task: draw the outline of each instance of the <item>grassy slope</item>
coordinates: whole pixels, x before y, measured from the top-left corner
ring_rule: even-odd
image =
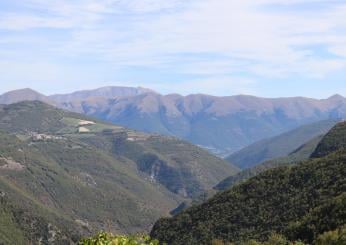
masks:
[[[173,218],[166,218],[158,221],[151,232],[152,236],[170,244],[208,244],[215,238],[228,241],[236,241],[252,239],[264,240],[272,231],[284,234],[294,241],[299,239],[309,242],[313,241],[318,235],[326,231],[335,229],[346,223],[346,167],[346,151],[342,144],[338,144],[339,147],[330,147],[329,150],[339,150],[333,153],[329,151],[324,153],[331,153],[323,158],[310,159],[295,166],[280,167],[265,172],[245,182],[217,195],[201,205],[193,207],[179,214]],[[340,124],[331,131],[339,139],[343,139],[346,125]],[[324,148],[328,147],[327,143]]]
[[[5,195],[0,198],[1,208],[1,224],[3,225],[0,230],[0,243],[3,242],[6,244],[24,244],[37,243],[37,241],[41,240],[43,244],[49,244],[53,242],[56,244],[69,244],[78,241],[81,234],[85,234],[83,227],[82,227],[64,214],[59,212],[55,209],[48,207],[36,200],[34,196],[24,190],[19,188],[2,176],[0,178],[0,189]]]
[[[1,205],[0,206],[0,241],[4,243],[5,244],[24,244],[26,241],[25,236],[20,228],[16,222],[14,217],[12,213],[4,202],[0,200]]]
[[[249,146],[244,148],[228,157],[227,156],[227,160],[232,163],[243,169],[252,167],[262,162],[275,158],[282,157],[287,155],[296,149],[301,145],[306,142],[320,135],[327,133],[337,122],[332,120],[326,120],[302,126],[298,128],[282,134],[275,137],[263,140],[255,143]]]
[[[152,136],[129,130],[72,113],[62,111],[38,102],[25,102],[0,108],[0,129],[9,132],[0,134],[0,157],[20,163],[24,168],[20,170],[0,169],[0,191],[4,192],[10,203],[18,204],[11,211],[24,210],[42,220],[42,227],[46,227],[50,221],[60,230],[66,226],[79,234],[93,232],[97,230],[112,230],[118,232],[135,232],[148,230],[156,219],[166,214],[182,200],[209,188],[223,178],[235,172],[237,168],[232,168],[225,162],[192,145],[168,137]],[[170,166],[178,175],[179,189],[175,190],[168,188],[176,179],[164,183],[156,176],[152,179],[149,171],[140,171],[137,161],[147,154],[153,154],[163,166]],[[95,121],[96,125],[86,126],[91,132],[78,135],[76,125],[81,119]],[[57,139],[41,141],[33,140],[28,136],[31,131],[62,137]],[[26,236],[30,236],[36,230],[28,230]],[[129,136],[139,139],[134,141],[127,140]],[[29,227],[25,225],[18,230],[24,230]],[[160,169],[159,174],[168,174]],[[3,159],[0,166],[6,164]],[[12,216],[5,215],[7,220]]]

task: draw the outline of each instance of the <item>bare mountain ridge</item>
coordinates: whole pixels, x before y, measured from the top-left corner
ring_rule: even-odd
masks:
[[[10,104],[20,102],[24,100],[32,101],[37,100],[44,102],[51,103],[49,104],[54,104],[54,101],[49,99],[50,98],[46,96],[29,88],[23,88],[25,89],[13,90],[15,91],[10,91],[1,95],[0,96],[0,104]]]
[[[109,87],[102,87],[97,89],[89,90],[84,90],[78,91],[68,94],[57,94],[49,96],[53,101],[56,101],[60,103],[64,103],[72,101],[81,101],[99,97],[106,98],[111,98],[125,96],[133,96],[145,93],[153,92],[152,90],[145,88],[139,87],[135,88],[129,87],[107,86]]]
[[[186,139],[195,144],[223,153],[233,152],[258,140],[274,136],[308,123],[333,118],[346,118],[346,99],[340,96],[321,100],[300,97],[271,99],[240,95],[241,96],[219,97],[204,95],[195,95],[183,96],[174,94],[165,96],[155,93],[145,93],[137,96],[132,96],[110,99],[100,98],[96,101],[92,100],[71,103],[65,108],[90,115],[135,129],[145,131],[171,135]]]
[[[301,97],[279,98],[274,99],[243,95],[221,97],[199,94],[184,96],[177,94],[162,95],[148,89],[138,88],[109,87],[94,90],[77,92],[66,95],[56,95],[44,97],[37,97],[38,100],[51,100],[61,108],[89,115],[131,128],[144,131],[176,136],[209,149],[220,155],[224,156],[256,141],[274,136],[308,123],[333,118],[346,118],[346,98],[340,95],[335,95],[322,100]],[[0,95],[0,102],[7,103],[4,99]],[[25,100],[26,96],[20,96]],[[7,102],[10,101],[7,95]]]
[[[246,95],[229,96],[225,97],[219,97],[201,94],[197,94],[185,96],[175,94],[163,95],[151,92],[149,93],[143,93],[137,96],[128,96],[121,98],[112,99],[108,98],[103,98],[104,101],[110,100],[107,103],[113,103],[115,102],[120,105],[136,104],[139,110],[144,113],[148,113],[159,112],[160,107],[165,107],[168,115],[175,116],[183,116],[181,115],[193,116],[199,113],[203,113],[212,114],[216,116],[225,116],[243,111],[254,111],[258,113],[271,113],[279,108],[284,110],[287,115],[291,117],[300,116],[304,113],[313,114],[315,109],[322,111],[328,110],[338,105],[342,106],[346,102],[345,98],[340,96],[337,101],[334,96],[327,99],[320,100],[301,97],[283,98],[269,99]],[[93,100],[83,100],[87,103],[93,103]]]
[[[136,103],[141,112],[146,113],[159,112],[160,107],[164,106],[170,116],[180,116],[185,115],[192,116],[199,113],[204,113],[213,114],[217,116],[224,116],[242,111],[255,111],[259,113],[267,113],[273,112],[278,108],[282,108],[290,117],[299,116],[303,113],[313,113],[313,109],[317,109],[321,111],[328,110],[332,108],[339,109],[338,107],[344,107],[346,102],[346,98],[337,94],[325,99],[320,100],[316,99],[301,97],[269,98],[264,98],[247,95],[223,96],[221,97],[203,94],[193,94],[185,96],[174,94],[162,95],[150,89],[139,87],[135,88],[131,87],[108,86],[92,90],[82,90],[67,94],[56,94],[48,96],[42,94],[29,88],[21,89],[8,92],[0,95],[0,104],[10,104],[26,100],[30,101],[34,100],[47,101],[66,104],[71,103],[78,103],[91,104],[97,102],[108,102],[108,104],[115,102],[123,106]]]

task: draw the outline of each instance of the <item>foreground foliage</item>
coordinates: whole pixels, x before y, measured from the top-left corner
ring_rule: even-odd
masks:
[[[151,238],[147,235],[134,235],[130,236],[122,235],[115,235],[111,233],[101,232],[93,237],[82,239],[77,245],[160,245],[159,241]],[[211,242],[211,245],[308,245],[300,240],[296,241],[290,241],[284,236],[276,233],[272,233],[267,240],[262,242],[258,241],[252,239],[245,242],[239,242],[235,243],[227,242],[221,240],[215,239]],[[320,245],[346,245],[346,225],[335,230],[325,232],[317,237],[317,239],[311,244]]]
[[[90,238],[84,239],[79,242],[79,245],[159,245],[159,242],[156,240],[152,240],[149,236],[143,235],[132,236],[118,235],[114,235],[110,233],[101,232],[95,236]]]
[[[267,241],[261,242],[254,240],[250,240],[245,242],[241,242],[234,244],[235,243],[225,242],[217,239],[212,241],[212,245],[309,245],[301,241],[289,241],[285,236],[278,234],[274,233],[269,236],[269,237]],[[335,230],[326,232],[318,236],[318,238],[311,244],[318,245],[345,245],[346,243],[346,225],[344,226],[339,228]]]
[[[319,236],[317,240],[316,241],[316,245],[342,245],[346,244],[346,225],[344,225],[344,226],[333,231],[326,232]]]

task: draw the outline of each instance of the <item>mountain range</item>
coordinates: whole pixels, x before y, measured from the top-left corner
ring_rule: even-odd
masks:
[[[306,124],[322,120],[346,118],[346,98],[339,95],[332,96],[327,99],[315,99],[300,97],[270,99],[244,95],[219,97],[209,95],[199,94],[184,96],[176,94],[162,95],[151,90],[143,88],[106,87],[94,90],[80,91],[70,94],[46,96],[29,89],[12,91],[0,96],[0,104],[7,104],[27,100],[38,100],[75,112],[81,113],[133,129],[178,137],[205,148],[220,156],[226,156],[246,146],[263,139],[275,136]]]

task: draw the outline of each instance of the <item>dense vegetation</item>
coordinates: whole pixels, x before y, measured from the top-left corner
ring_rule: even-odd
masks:
[[[250,145],[231,155],[227,159],[228,161],[234,164],[243,169],[254,167],[258,164],[271,159],[288,156],[287,155],[295,150],[300,146],[305,143],[318,136],[323,135],[329,131],[338,121],[332,120],[325,120],[302,126],[279,135],[271,138],[265,139]]]
[[[163,244],[157,240],[153,240],[150,236],[144,235],[127,236],[123,235],[114,235],[110,233],[101,232],[93,237],[83,239],[77,244],[82,245],[102,245],[106,244],[127,245],[156,245]],[[211,245],[309,245],[299,240],[297,241],[289,241],[285,236],[275,233],[271,233],[266,241],[259,241],[252,239],[247,241],[243,241],[235,243],[226,242],[218,239],[214,239],[211,243]],[[317,237],[313,244],[320,245],[342,245],[346,244],[346,225],[334,230],[325,232]]]
[[[212,245],[309,245],[299,240],[297,241],[290,241],[284,236],[279,234],[273,233],[267,237],[269,238],[265,241],[258,241],[253,239],[246,241],[239,242],[235,243],[225,242],[221,240],[214,240],[212,241]],[[346,226],[342,226],[344,227],[339,227],[338,229],[330,231],[328,231],[318,236],[316,240],[314,242],[315,245],[342,245],[346,244]]]
[[[344,123],[339,123],[338,125],[328,132],[328,134],[324,136],[318,136],[305,143],[286,156],[272,159],[263,162],[250,168],[242,170],[238,174],[230,176],[223,180],[214,187],[215,190],[225,190],[229,188],[234,185],[244,181],[265,171],[276,167],[295,164],[303,160],[307,159],[311,157],[319,157],[327,155],[328,153],[345,147],[346,138],[345,137],[346,133],[343,132],[344,128]],[[316,124],[309,125],[301,127],[306,129],[311,130],[310,126],[315,125],[327,125],[335,121],[324,121]],[[298,132],[302,132],[299,129]],[[253,153],[249,153],[250,156]]]
[[[76,243],[79,239],[81,235],[81,231],[74,221],[65,216],[61,216],[44,206],[26,197],[19,197],[17,200],[23,203],[17,203],[13,200],[9,200],[4,193],[0,197],[0,244],[36,244],[39,240],[43,244],[67,244]],[[1,189],[4,186],[0,186]]]
[[[308,243],[326,244],[318,241],[332,239],[328,233],[322,237],[318,237],[325,232],[336,230],[346,224],[346,150],[341,143],[336,147],[324,146],[326,156],[308,160],[293,166],[280,167],[266,171],[253,178],[226,191],[217,194],[210,200],[198,206],[194,206],[171,218],[163,218],[156,223],[151,233],[153,237],[169,244],[209,244],[214,240],[219,240],[225,242],[239,242],[254,239],[261,242],[267,240],[272,232],[284,235],[290,241],[300,241]],[[339,139],[344,139],[346,123],[336,126],[331,132],[337,137],[333,140],[328,134],[323,142],[340,142]]]
[[[193,205],[198,205],[204,202],[213,196],[219,191],[227,190],[228,189],[235,185],[245,181],[265,171],[276,167],[292,165],[304,160],[308,159],[315,150],[316,147],[321,140],[323,136],[319,136],[306,143],[299,147],[287,156],[268,160],[262,163],[247,169],[245,169],[234,175],[228,177],[223,180],[213,187],[213,189],[205,192],[198,196],[193,198],[193,200],[186,200],[183,202],[176,208],[170,212],[173,216],[192,206]]]
[[[22,239],[21,244],[42,242],[46,244],[78,240],[83,235],[88,235],[101,230],[110,230],[123,233],[148,231],[156,219],[168,213],[181,202],[210,188],[222,179],[237,170],[226,162],[209,154],[205,151],[188,143],[169,137],[155,136],[133,131],[76,114],[63,111],[39,102],[23,102],[16,104],[0,107],[0,151],[0,193],[7,205],[0,208],[0,243],[13,244],[19,243],[15,239]],[[88,120],[94,122],[83,127],[86,132],[80,133],[78,124],[84,120]],[[162,178],[168,175],[167,169],[172,170],[180,178]],[[147,166],[143,168],[143,158]],[[14,238],[15,230],[19,235]]]
[[[286,156],[273,159],[265,161],[261,163],[250,168],[245,169],[234,175],[228,177],[223,180],[214,187],[215,190],[225,190],[231,187],[236,184],[240,183],[267,170],[277,167],[282,166],[295,164],[303,160],[308,159],[315,150],[317,146],[323,137],[322,135],[312,139],[299,147],[292,152]]]
[[[101,232],[95,236],[90,238],[83,239],[77,244],[82,245],[105,245],[103,244],[116,245],[159,245],[159,241],[151,239],[149,236],[145,235],[130,236],[120,235],[114,235],[110,233]]]
[[[338,150],[346,147],[346,121],[345,121],[341,123],[340,123],[327,133],[327,134],[321,141],[318,145],[316,149],[312,154],[311,157],[317,158],[318,157],[322,157],[328,155],[330,152]]]

